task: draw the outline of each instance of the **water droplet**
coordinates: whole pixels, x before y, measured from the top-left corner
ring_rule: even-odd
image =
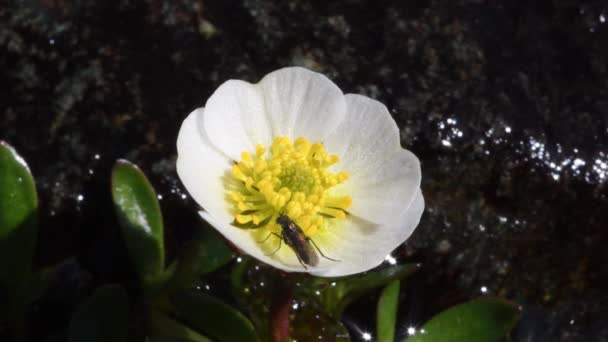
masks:
[[[385,262],[386,260],[389,264],[394,265],[397,263],[396,259],[391,255],[390,254],[385,257]]]

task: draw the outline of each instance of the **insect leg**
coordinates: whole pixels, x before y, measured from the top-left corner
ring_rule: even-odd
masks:
[[[270,236],[274,235],[273,234],[278,237],[280,238],[282,237],[277,234],[273,232],[272,232],[268,234],[266,238],[265,238],[261,241],[256,241],[261,244],[262,243],[266,242]]]
[[[327,259],[332,261],[341,262],[341,260],[334,259],[330,258],[323,254],[323,253],[313,240],[311,238],[307,237],[306,240],[310,242],[320,254],[323,257]]]
[[[273,252],[270,254],[265,255],[267,256],[271,256],[277,252],[281,247],[281,246],[283,239],[281,236],[273,232],[268,235],[274,235],[278,237],[279,239],[279,245],[277,249]]]

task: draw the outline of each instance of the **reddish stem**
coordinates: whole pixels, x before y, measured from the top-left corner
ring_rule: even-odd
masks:
[[[275,283],[276,289],[271,308],[270,333],[271,331],[271,342],[282,342],[289,338],[290,334],[289,332],[290,328],[290,315],[292,296],[292,291],[291,284],[286,279],[286,274],[281,274]]]

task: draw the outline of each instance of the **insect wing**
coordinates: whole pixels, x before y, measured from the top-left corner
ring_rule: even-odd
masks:
[[[282,227],[282,235],[286,244],[290,246],[300,261],[304,264],[309,266],[313,266],[317,265],[319,260],[315,250],[311,246],[307,238],[304,234],[302,230],[297,224],[284,215],[280,220],[276,220]]]

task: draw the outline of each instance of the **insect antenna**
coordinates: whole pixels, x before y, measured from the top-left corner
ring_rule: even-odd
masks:
[[[337,262],[341,262],[341,260],[339,260],[328,257],[325,255],[324,254],[316,244],[311,238],[307,237],[306,240],[310,242],[312,242],[311,243],[319,253],[321,256],[329,260]]]

